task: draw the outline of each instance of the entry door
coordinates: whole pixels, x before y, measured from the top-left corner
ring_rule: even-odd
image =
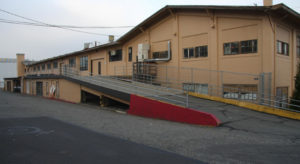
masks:
[[[98,62],[98,75],[101,75],[101,62]]]
[[[93,60],[92,63],[92,67],[91,71],[92,69],[92,74],[95,75],[106,75],[105,63],[104,59],[96,59],[98,60]]]
[[[43,96],[43,82],[36,82],[36,95],[39,96]]]
[[[11,82],[9,81],[7,81],[7,91],[11,91]]]

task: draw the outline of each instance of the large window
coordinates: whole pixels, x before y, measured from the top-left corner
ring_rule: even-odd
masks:
[[[297,48],[296,46],[297,52],[297,57],[300,57],[300,35],[298,35],[297,38],[297,44],[296,42],[297,46],[296,44]]]
[[[109,51],[109,60],[110,62],[117,61],[122,61],[122,49],[117,49],[119,50],[115,50]]]
[[[193,47],[189,48],[184,48],[183,51],[183,58],[187,59],[190,58],[206,57],[208,56],[208,46],[206,45],[204,46],[198,46],[194,48]]]
[[[194,48],[185,48],[183,49],[184,57],[185,58],[190,58],[194,57]]]
[[[128,60],[129,62],[132,61],[132,47],[129,47],[128,50]]]
[[[199,47],[195,47],[195,57],[207,57],[208,55],[208,46],[197,46]]]
[[[257,53],[257,40],[244,40],[246,41],[241,41],[226,43],[224,43],[224,55],[231,55],[244,54],[253,53]]]
[[[279,41],[278,39],[277,44],[277,53],[282,55],[289,56],[289,44],[285,42]]]
[[[69,66],[71,67],[75,67],[76,66],[76,62],[75,58],[70,58],[69,61]]]
[[[80,57],[80,70],[83,71],[88,70],[88,56],[84,56]]]
[[[168,51],[162,51],[158,52],[153,52],[152,55],[153,60],[154,59],[167,58],[168,56]]]
[[[53,63],[53,67],[54,69],[58,68],[58,62],[56,61],[54,62]]]

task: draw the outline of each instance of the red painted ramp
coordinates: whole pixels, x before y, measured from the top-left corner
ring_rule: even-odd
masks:
[[[135,95],[131,95],[130,102],[130,108],[128,112],[129,114],[141,116],[146,117],[161,119],[179,122],[191,124],[194,124],[210,126],[218,126],[220,122],[214,115],[196,110],[191,109],[178,106],[166,103]]]

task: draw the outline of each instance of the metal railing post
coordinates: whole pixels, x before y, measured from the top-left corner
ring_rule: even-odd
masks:
[[[186,95],[186,108],[190,107],[189,106],[189,95],[187,90]]]
[[[191,68],[191,82],[192,84],[194,80],[193,75],[193,68]]]
[[[223,71],[220,71],[220,82],[221,88],[221,92],[220,96],[223,97],[224,94],[224,90],[223,81],[224,83],[223,78]]]
[[[264,73],[262,73],[258,76],[260,76],[259,80],[260,78],[259,85],[260,83],[259,92],[259,97],[260,95],[259,103],[262,104],[264,103]]]
[[[166,84],[168,87],[168,71],[167,64],[165,70],[166,68]]]

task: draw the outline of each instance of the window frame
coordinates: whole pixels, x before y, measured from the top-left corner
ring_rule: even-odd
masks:
[[[74,56],[73,58],[69,58],[69,67],[76,67],[76,58]]]
[[[186,47],[188,48],[183,48],[183,59],[186,59],[195,58],[195,51],[194,47]],[[187,57],[186,55],[185,51],[186,53],[187,51]],[[192,53],[192,57],[191,55]]]
[[[240,53],[243,54],[253,53],[257,53],[257,46],[258,48],[257,44],[257,40],[242,40],[244,41],[240,41]],[[243,43],[247,43],[249,45],[244,47],[243,47]],[[243,48],[249,49],[243,52]],[[252,50],[249,50],[250,49]]]
[[[201,58],[208,57],[208,45],[201,45],[203,46],[199,46],[195,47],[194,54],[195,52],[195,58]],[[199,53],[198,55],[198,51],[199,49]],[[204,52],[204,54],[201,53]]]
[[[41,70],[44,71],[45,71],[46,66],[44,65],[46,64],[42,64],[41,66]]]
[[[80,59],[80,71],[87,71],[88,69],[88,56],[81,56]]]
[[[228,42],[223,44],[223,49],[224,53],[222,54],[227,55],[239,55],[240,53],[240,41],[237,41],[233,42]],[[232,46],[235,44],[235,47]],[[230,47],[227,47],[228,46]],[[233,51],[234,50],[236,51]]]
[[[53,63],[53,69],[57,69],[58,67],[58,63],[59,62],[55,61]]]
[[[283,55],[285,56],[289,56],[289,43],[278,40],[277,39],[276,46],[276,50],[277,54]]]
[[[112,50],[108,52],[109,56],[109,62],[113,62],[122,61],[123,57],[121,56],[123,56],[123,52],[122,49],[116,49],[118,50],[114,50],[116,54],[115,55],[111,55]]]
[[[50,70],[52,66],[51,63],[47,63],[47,69]]]
[[[249,54],[258,53],[258,39],[252,39],[248,40],[245,40],[229,42],[223,43],[223,54],[224,56],[237,55]],[[242,50],[245,49],[247,50]]]

